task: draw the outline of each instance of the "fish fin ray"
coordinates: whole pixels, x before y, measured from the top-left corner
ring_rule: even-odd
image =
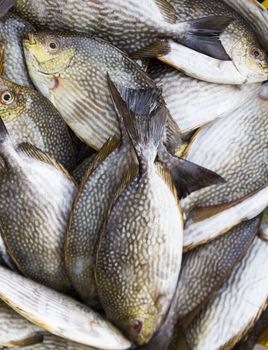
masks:
[[[171,4],[170,4],[165,0],[155,0],[155,2],[160,10],[165,20],[169,23],[171,23],[171,24],[176,22],[176,18],[177,19],[175,10]]]
[[[5,56],[4,50],[4,46],[1,42],[0,44],[0,76],[3,76],[4,72],[4,67],[5,69],[4,62],[4,54]]]
[[[122,108],[122,115],[127,132],[140,162],[144,164],[154,160],[156,156],[156,151],[163,136],[165,126],[167,110],[161,95],[161,90],[157,88],[137,89],[126,88],[122,86],[116,85],[110,80],[110,84],[114,85],[114,86],[121,98],[121,103],[124,108]],[[140,161],[145,160],[145,163]]]
[[[28,156],[29,157],[36,159],[40,161],[51,165],[59,171],[61,172],[71,181],[77,186],[76,182],[75,181],[69,173],[64,167],[64,166],[57,161],[52,157],[39,149],[36,147],[28,143],[21,143],[18,147],[18,151]]]
[[[177,191],[176,187],[171,174],[169,170],[160,163],[158,162],[155,163],[157,169],[157,173],[159,174],[170,190],[176,199],[178,198]]]
[[[148,58],[152,58],[158,56],[163,56],[167,55],[170,51],[170,47],[168,42],[165,40],[161,39],[157,39],[157,40],[147,46],[144,47],[139,50],[136,51],[129,56],[133,59]]]
[[[119,142],[118,138],[114,136],[114,137],[109,138],[97,154],[96,154],[92,163],[89,167],[84,175],[80,185],[80,191],[85,185],[85,184],[88,180],[88,179],[101,163],[119,146]]]
[[[172,174],[173,180],[175,184],[179,198],[183,198],[191,193],[200,189],[206,187],[213,185],[226,183],[225,181],[221,176],[210,170],[198,165],[183,159],[170,155],[164,147],[165,146],[161,146],[158,151],[158,155],[160,162],[166,166]]]
[[[231,59],[222,44],[220,39],[220,35],[225,29],[233,20],[232,18],[223,16],[211,16],[203,18],[189,21],[186,22],[190,27],[189,31],[184,34],[183,37],[178,36],[178,42],[196,51],[219,60],[227,61]]]

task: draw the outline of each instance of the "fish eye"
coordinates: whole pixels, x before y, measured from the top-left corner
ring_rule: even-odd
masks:
[[[48,40],[47,45],[49,49],[49,50],[51,53],[55,53],[59,51],[60,47],[60,42],[58,40],[54,39],[52,40]]]
[[[13,92],[9,91],[6,91],[2,93],[1,98],[1,103],[5,105],[9,105],[12,104],[15,98],[15,96]]]
[[[143,323],[139,320],[134,320],[131,325],[131,330],[137,334],[139,334],[141,332],[143,325]]]
[[[258,59],[262,57],[262,51],[258,48],[256,47],[252,47],[250,51],[251,56],[257,59]]]

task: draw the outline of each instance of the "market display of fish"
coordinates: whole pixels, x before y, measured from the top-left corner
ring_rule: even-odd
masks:
[[[54,0],[0,0],[0,349],[46,350],[268,350],[268,0]]]
[[[178,20],[192,20],[193,18],[220,15],[231,17],[232,21],[219,37],[230,59],[229,61],[221,61],[192,50],[178,43],[173,41],[169,43],[170,50],[168,54],[159,57],[159,59],[197,79],[220,84],[244,84],[257,82],[261,82],[267,80],[268,69],[267,71],[268,57],[265,48],[260,45],[258,37],[247,22],[240,16],[238,12],[234,11],[228,6],[222,0],[169,0],[175,9]],[[232,3],[236,2],[241,4],[245,1],[235,0]],[[250,3],[256,0],[246,0],[245,2]],[[263,37],[265,37],[265,32],[262,33]]]

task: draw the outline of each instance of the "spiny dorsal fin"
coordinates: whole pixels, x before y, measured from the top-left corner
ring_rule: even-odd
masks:
[[[130,55],[132,59],[148,58],[152,58],[160,56],[164,56],[167,55],[170,51],[170,46],[167,40],[159,39],[157,39],[152,43],[136,51]]]
[[[79,191],[81,191],[85,185],[88,180],[88,179],[101,163],[118,147],[120,143],[118,139],[114,136],[106,141],[106,142],[102,147],[98,153],[96,154],[92,163],[89,167],[84,176],[79,187]]]
[[[171,4],[170,4],[165,0],[155,0],[155,2],[159,8],[165,20],[169,23],[175,23],[177,18],[176,19],[176,14],[175,10]]]
[[[36,147],[30,144],[26,143],[21,143],[18,147],[19,151],[25,154],[29,157],[36,159],[40,161],[51,165],[59,171],[63,173],[68,179],[74,183],[77,188],[77,185],[75,181],[68,172],[62,165],[49,155],[45,153]]]
[[[1,42],[0,44],[0,76],[2,76],[4,72],[4,46]]]

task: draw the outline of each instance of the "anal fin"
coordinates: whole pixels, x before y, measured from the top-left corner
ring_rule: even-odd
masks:
[[[170,47],[168,42],[164,40],[159,39],[157,40],[145,47],[135,52],[130,55],[132,59],[149,58],[151,58],[159,56],[163,56],[167,55],[170,51]]]

